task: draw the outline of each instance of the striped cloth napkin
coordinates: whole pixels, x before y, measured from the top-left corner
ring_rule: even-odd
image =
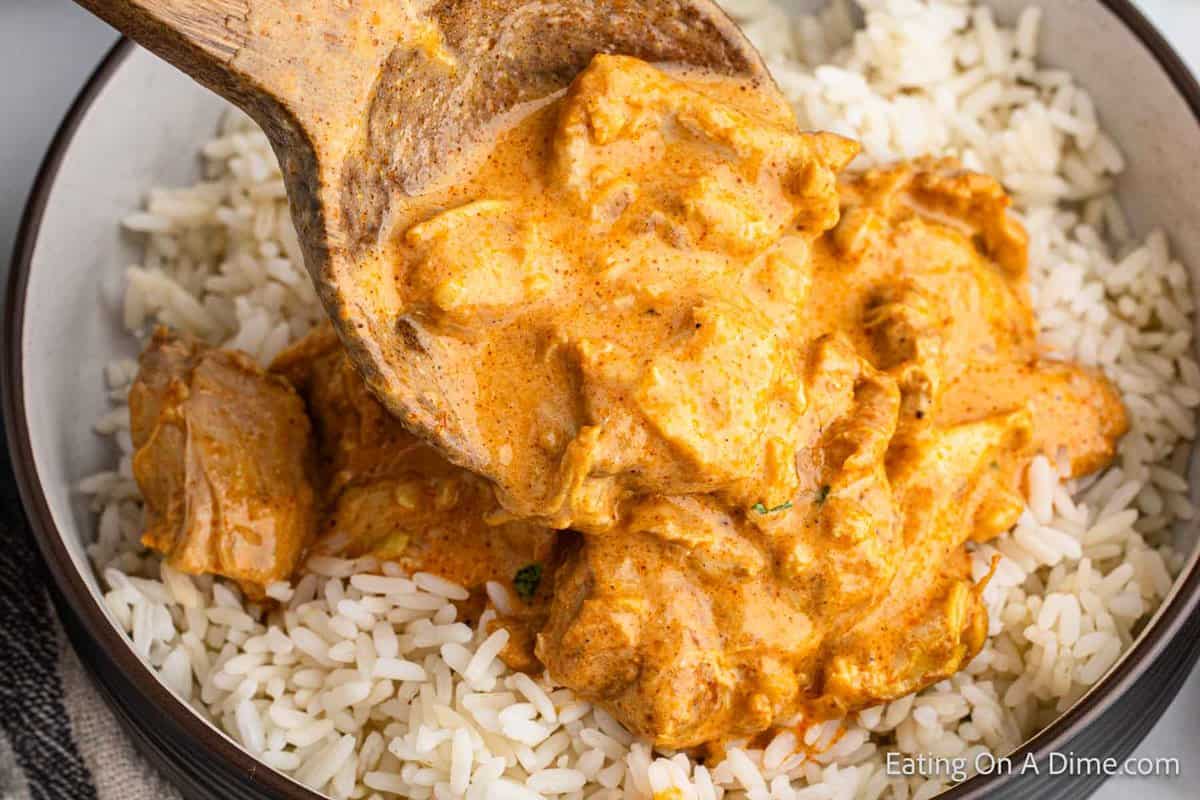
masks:
[[[0,800],[177,800],[181,796],[136,753],[123,730],[100,696],[65,637],[47,591],[49,575],[24,520],[8,466],[7,450],[0,443],[0,583]]]

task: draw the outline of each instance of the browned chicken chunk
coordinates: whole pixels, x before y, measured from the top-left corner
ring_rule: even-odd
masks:
[[[314,485],[315,450],[303,402],[288,382],[264,372],[242,353],[212,349],[195,340],[158,329],[140,359],[140,369],[129,398],[134,455],[132,468],[146,503],[145,545],[161,552],[175,569],[192,574],[212,573],[238,580],[249,596],[260,596],[267,583],[289,578],[316,530],[317,512]]]
[[[498,509],[490,483],[447,462],[438,452],[411,435],[370,395],[329,326],[323,326],[282,354],[267,374],[241,353],[209,348],[201,343],[159,329],[141,357],[141,370],[129,397],[136,453],[133,467],[147,504],[146,545],[164,553],[174,567],[192,574],[212,573],[235,579],[254,597],[270,582],[290,578],[310,543],[314,552],[351,558],[368,553],[399,563],[410,572],[429,571],[476,590],[492,579],[510,586],[520,569],[549,560],[553,531],[525,521],[488,522]]]

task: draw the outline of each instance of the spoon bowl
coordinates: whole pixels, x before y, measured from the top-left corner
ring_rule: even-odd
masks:
[[[282,0],[78,0],[81,4],[172,64],[242,108],[262,126],[279,158],[307,268],[328,313],[367,384],[397,417],[460,465],[503,483],[471,425],[461,422],[447,387],[448,351],[409,319],[382,311],[374,282],[362,267],[381,243],[389,210],[397,198],[416,198],[463,152],[482,139],[493,122],[515,108],[561,91],[599,53],[629,55],[651,62],[698,67],[714,73],[771,83],[761,58],[732,21],[711,0],[441,0],[420,11],[404,0],[316,0],[299,12]]]

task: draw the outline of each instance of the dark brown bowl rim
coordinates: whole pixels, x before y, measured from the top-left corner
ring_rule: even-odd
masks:
[[[147,703],[167,714],[185,733],[235,771],[251,776],[261,790],[296,800],[320,800],[325,796],[264,765],[208,723],[165,686],[129,647],[127,637],[112,625],[77,569],[54,522],[36,472],[26,414],[22,352],[26,291],[40,225],[59,170],[82,119],[110,78],[136,48],[130,40],[122,38],[110,49],[83,86],[60,125],[41,164],[19,226],[5,298],[4,344],[0,351],[0,410],[3,414],[10,459],[22,503],[39,548],[62,597],[82,623],[93,644],[107,653],[127,675],[141,677],[135,682]],[[1019,763],[1031,752],[1040,762],[1114,705],[1161,653],[1200,603],[1200,560],[1192,563],[1170,603],[1159,609],[1156,623],[1124,654],[1118,666],[1079,703],[1022,745],[1011,757]],[[1130,0],[1098,0],[1132,32],[1153,57],[1188,104],[1200,125],[1200,83],[1168,42]],[[1012,777],[995,774],[975,776],[937,796],[946,800],[984,798]]]

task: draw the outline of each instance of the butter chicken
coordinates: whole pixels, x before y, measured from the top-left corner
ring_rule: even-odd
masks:
[[[801,132],[774,92],[726,78],[660,69],[631,58],[598,55],[567,91],[520,110],[418,202],[394,204],[384,254],[363,267],[379,312],[429,346],[445,347],[456,367],[429,378],[458,401],[456,421],[486,443],[486,481],[410,434],[371,394],[330,329],[317,329],[263,372],[242,356],[159,332],[147,350],[131,398],[137,476],[149,509],[145,542],[185,572],[227,575],[253,593],[291,576],[305,550],[354,556],[368,553],[450,578],[476,591],[488,580],[504,581],[520,599],[520,611],[498,621],[515,635],[504,659],[518,669],[541,670],[664,748],[685,748],[763,732],[794,716],[835,717],[907,694],[962,669],[982,645],[988,625],[965,547],[1009,530],[1023,509],[1023,475],[1032,456],[1043,452],[1069,476],[1105,467],[1127,425],[1118,396],[1103,378],[1041,352],[1027,286],[1026,239],[998,182],[948,162],[919,162],[842,177],[858,146],[832,134]]]

